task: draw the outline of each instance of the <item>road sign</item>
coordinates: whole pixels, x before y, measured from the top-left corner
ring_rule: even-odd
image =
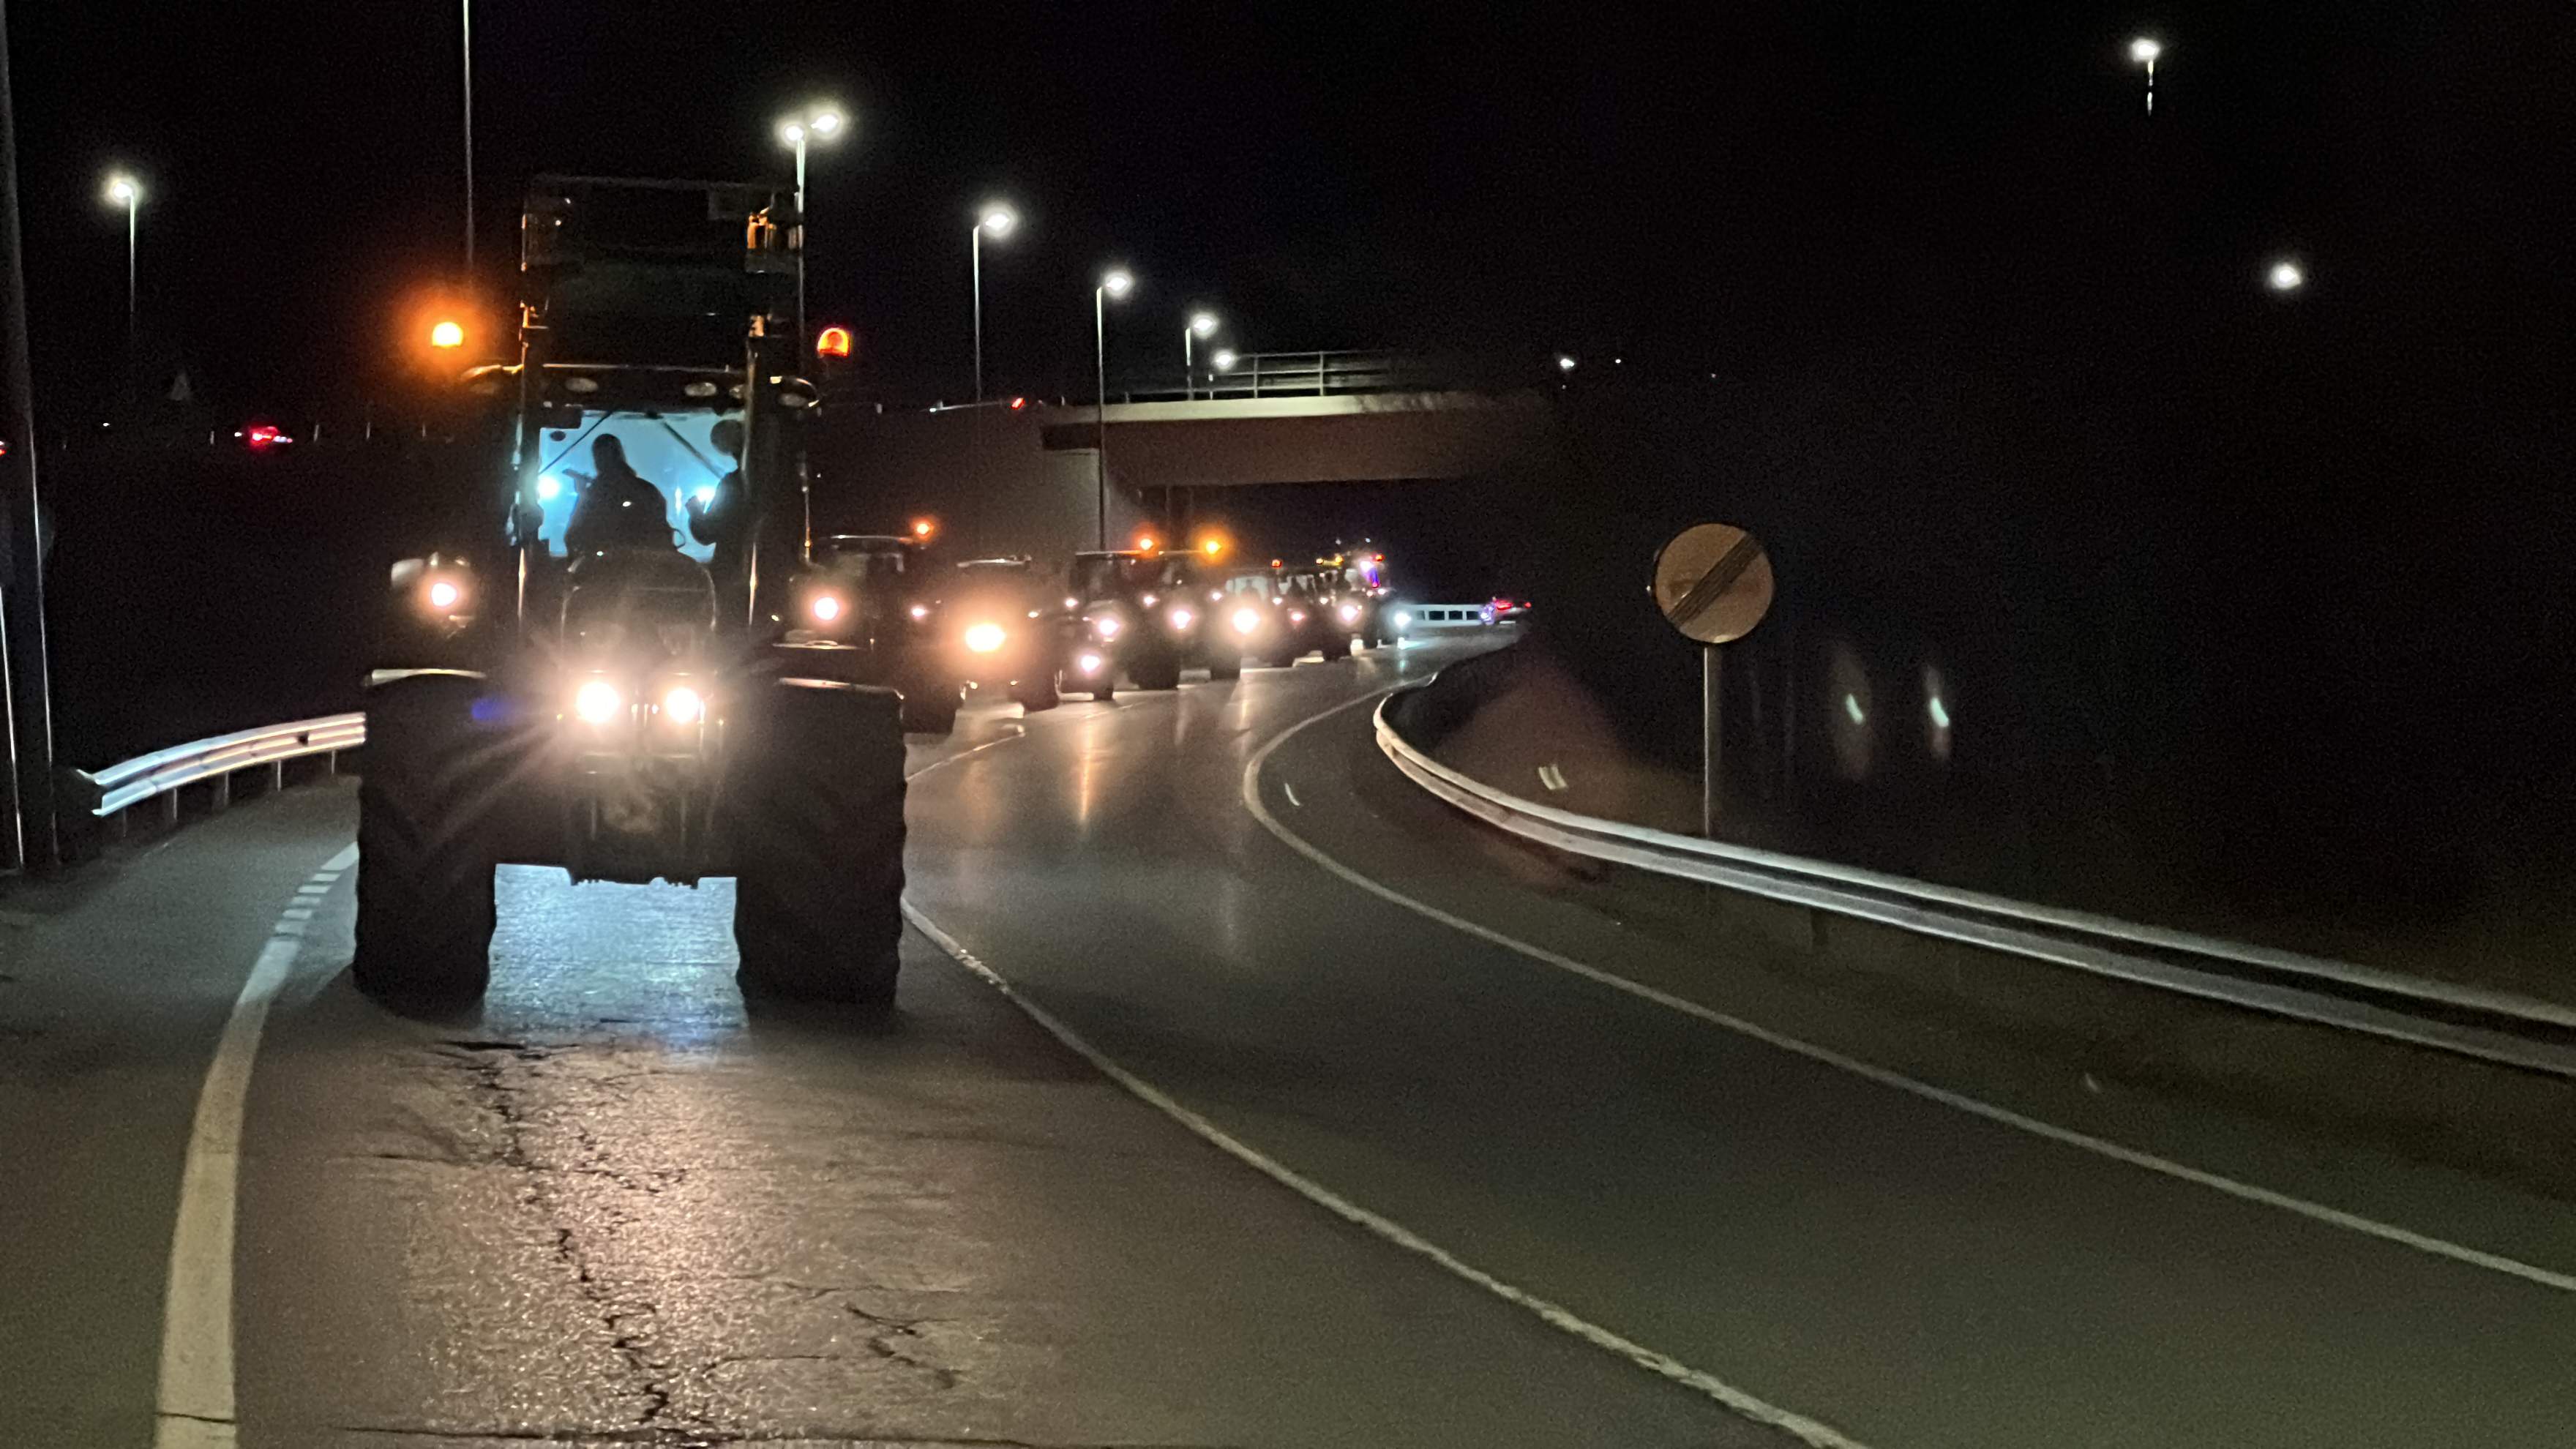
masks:
[[[1747,531],[1725,524],[1705,523],[1689,527],[1669,541],[1657,555],[1651,588],[1657,604],[1673,627],[1686,637],[1703,644],[1724,644],[1744,637],[1762,620],[1772,600],[1774,587],[1772,567],[1760,543]]]

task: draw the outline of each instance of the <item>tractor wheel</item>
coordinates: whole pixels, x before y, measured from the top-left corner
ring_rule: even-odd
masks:
[[[945,735],[953,732],[960,703],[957,691],[953,687],[943,692],[931,687],[902,692],[899,715],[901,730],[911,732]]]
[[[731,743],[726,815],[737,880],[734,928],[740,960],[738,980],[747,993],[883,1007],[892,1005],[899,966],[904,837],[904,749],[897,697],[886,690],[783,682],[772,687]]]
[[[1069,671],[1059,672],[1058,694],[1068,693],[1087,694],[1092,701],[1105,703],[1113,700],[1115,692],[1114,679],[1116,671],[1114,663],[1104,661],[1101,673],[1086,685]]]
[[[513,753],[506,737],[475,722],[474,701],[486,690],[482,680],[454,675],[423,675],[390,683],[369,692],[360,805],[354,980],[368,994],[387,999],[470,1001],[481,996],[489,982],[489,947],[496,923],[492,818],[500,796],[512,784],[506,762]]]
[[[1303,653],[1292,646],[1275,651],[1266,660],[1273,668],[1291,668]]]
[[[1053,672],[1051,672],[1043,676],[1013,683],[1011,691],[1014,701],[1022,706],[1024,713],[1032,714],[1056,708],[1062,701]]]
[[[1330,662],[1348,658],[1352,651],[1352,640],[1350,635],[1336,635],[1327,639],[1320,650],[1323,661]]]
[[[1210,665],[1210,677],[1212,681],[1226,681],[1239,679],[1242,671],[1242,661],[1238,654]]]
[[[1129,672],[1136,687],[1146,690],[1168,690],[1178,688],[1181,670],[1177,655],[1161,655],[1138,661],[1130,666]]]

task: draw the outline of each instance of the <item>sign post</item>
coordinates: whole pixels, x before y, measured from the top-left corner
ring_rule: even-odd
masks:
[[[1772,601],[1775,586],[1771,564],[1759,541],[1743,529],[1723,524],[1705,523],[1692,526],[1669,540],[1656,557],[1650,588],[1660,610],[1675,630],[1703,647],[1703,836],[1714,838],[1722,803],[1722,646],[1745,636],[1762,620]]]

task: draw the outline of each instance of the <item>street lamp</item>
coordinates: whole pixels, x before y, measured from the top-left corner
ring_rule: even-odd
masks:
[[[847,118],[838,110],[828,106],[819,106],[781,121],[777,130],[782,142],[792,148],[794,156],[795,206],[797,214],[797,322],[796,345],[800,358],[808,344],[806,329],[805,232],[807,151],[809,140],[832,141],[848,127]]]
[[[970,245],[972,261],[974,309],[974,397],[979,404],[984,400],[980,282],[980,252],[982,240],[988,235],[998,241],[1008,236],[1017,224],[1018,218],[1012,209],[1002,203],[987,203],[980,211],[972,231]]]
[[[1570,354],[1561,353],[1556,356],[1555,361],[1561,374],[1570,374],[1578,365],[1577,359]]]
[[[2131,61],[2144,67],[2146,80],[2145,99],[2145,111],[2151,115],[2153,108],[2153,93],[2155,66],[2161,52],[2161,43],[2150,37],[2141,36],[2132,40],[2129,50]]]
[[[2296,291],[2304,286],[2305,278],[2303,268],[2294,260],[2282,259],[2274,262],[2267,272],[2266,282],[2273,291],[2285,294]]]
[[[120,173],[109,176],[106,186],[106,196],[114,204],[122,206],[127,211],[128,229],[128,314],[126,369],[129,392],[135,386],[138,306],[137,277],[138,225],[140,183],[130,175]]]
[[[1098,548],[1106,549],[1106,471],[1105,300],[1123,300],[1134,287],[1134,277],[1126,269],[1113,267],[1104,274],[1095,289],[1096,395],[1096,482],[1098,521]]]
[[[1220,321],[1213,313],[1202,310],[1190,314],[1184,329],[1184,364],[1185,398],[1195,398],[1194,340],[1208,337],[1218,330]]]

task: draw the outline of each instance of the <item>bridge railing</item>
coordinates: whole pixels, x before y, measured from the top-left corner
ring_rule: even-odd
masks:
[[[1430,389],[1456,384],[1464,370],[1455,364],[1383,350],[1234,353],[1228,367],[1218,370],[1211,355],[1203,355],[1187,378],[1179,368],[1158,377],[1133,376],[1113,382],[1112,396],[1129,402],[1308,396]]]

